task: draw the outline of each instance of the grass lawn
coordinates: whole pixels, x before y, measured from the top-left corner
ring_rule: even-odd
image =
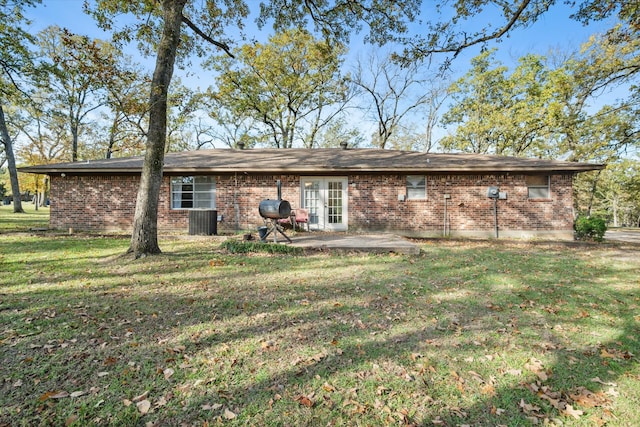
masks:
[[[16,216],[2,210],[0,242],[0,425],[235,426],[384,426],[388,425],[497,426],[559,425],[570,426],[635,426],[640,421],[640,246],[619,244],[559,244],[532,242],[425,241],[419,256],[312,253],[302,256],[259,254],[229,254],[219,249],[220,238],[161,239],[162,255],[135,260],[125,254],[128,238],[20,232],[33,226],[13,222]]]

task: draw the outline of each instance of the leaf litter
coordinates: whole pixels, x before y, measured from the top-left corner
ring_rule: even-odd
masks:
[[[594,307],[567,309],[567,296],[559,295],[583,280],[563,277],[563,284],[547,293],[547,284],[521,286],[515,281],[498,290],[490,289],[477,265],[487,264],[484,244],[468,244],[419,258],[391,257],[349,257],[313,256],[299,264],[285,257],[238,259],[225,255],[202,258],[221,260],[187,276],[184,261],[160,262],[155,267],[141,264],[148,277],[122,266],[121,285],[110,285],[91,279],[96,284],[79,286],[92,292],[103,287],[98,299],[87,293],[77,300],[55,306],[29,317],[49,325],[66,324],[56,339],[48,333],[10,339],[22,351],[18,360],[27,360],[36,351],[32,361],[21,366],[37,365],[48,357],[74,356],[86,361],[75,380],[74,388],[42,378],[40,392],[49,414],[71,399],[89,400],[100,419],[124,416],[113,412],[113,399],[152,422],[167,409],[188,419],[192,410],[207,412],[230,424],[265,423],[286,412],[294,424],[313,414],[327,420],[335,417],[377,424],[499,425],[514,417],[538,423],[585,419],[595,411],[604,420],[620,398],[620,381],[607,372],[634,359],[638,346],[602,335],[594,339],[571,328],[572,321],[592,322],[599,314]],[[529,283],[546,274],[557,285],[555,266],[531,275],[510,258],[508,272]],[[557,386],[562,369],[577,371],[595,362],[587,379]],[[133,397],[114,392],[124,380],[147,392]],[[33,387],[31,374],[5,382],[15,391]],[[498,248],[499,256],[523,260],[522,254],[508,247]],[[487,271],[507,271],[501,260],[487,267]],[[258,403],[260,412],[246,413],[250,399]],[[599,300],[597,310],[613,310],[616,306]],[[550,355],[566,358],[567,366],[559,367]],[[456,271],[455,275],[434,273],[435,267]],[[548,299],[556,296],[565,306],[559,309]],[[133,355],[141,350],[152,367]],[[474,406],[473,399],[483,399],[485,407]],[[168,273],[153,273],[165,263]],[[83,275],[99,275],[98,266],[89,273]],[[548,266],[557,255],[549,254]],[[273,285],[254,287],[260,282]],[[73,337],[64,331],[76,331]]]

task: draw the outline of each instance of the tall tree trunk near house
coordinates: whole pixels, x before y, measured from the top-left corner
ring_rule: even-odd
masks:
[[[112,123],[109,134],[109,140],[106,155],[106,159],[111,159],[112,157],[113,151],[115,144],[116,135],[118,124],[119,118],[117,114],[116,114]]]
[[[169,86],[172,78],[177,49],[180,42],[180,29],[182,21],[182,12],[187,0],[162,0],[164,25],[162,37],[158,49],[155,68],[152,80],[150,99],[149,126],[147,137],[146,150],[137,198],[129,253],[133,253],[136,258],[161,252],[158,244],[157,227],[158,202],[162,178],[167,122],[167,99]]]
[[[13,198],[13,213],[24,213],[21,202],[19,184],[12,142],[8,130],[2,105],[0,103],[0,134],[5,148],[5,152],[7,160]]]
[[[596,175],[592,183],[591,191],[590,192],[589,202],[587,212],[587,216],[590,217],[591,215],[594,200],[599,180],[602,170],[598,170]]]
[[[78,126],[76,121],[75,121],[73,117],[70,118],[71,123],[72,143],[72,162],[77,162],[78,158]]]

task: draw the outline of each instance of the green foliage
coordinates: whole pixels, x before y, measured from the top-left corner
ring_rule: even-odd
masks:
[[[575,201],[576,211],[590,215],[606,218],[612,227],[627,226],[638,226],[640,219],[640,161],[636,160],[626,159],[621,161],[610,163],[603,171],[579,174],[574,183]]]
[[[599,242],[603,241],[607,228],[606,222],[603,218],[594,216],[590,217],[580,216],[576,220],[575,225],[576,237],[580,240],[593,240]]]
[[[521,58],[517,67],[512,72],[495,58],[495,50],[486,51],[473,59],[469,72],[450,87],[452,106],[442,119],[442,124],[455,126],[455,133],[442,139],[441,144],[444,149],[478,153],[491,153],[532,157],[565,158],[571,161],[597,161],[606,163],[617,159],[638,145],[637,133],[640,126],[640,115],[637,106],[640,101],[637,86],[633,86],[640,71],[640,39],[627,37],[624,28],[618,27],[606,35],[594,36],[577,52],[571,53],[565,61],[557,64],[542,56],[528,55]],[[593,105],[602,93],[620,85],[630,85],[631,92],[627,99],[617,100],[611,105],[604,105],[594,113]]]
[[[341,56],[344,52],[342,44],[330,45],[324,40],[314,38],[309,32],[300,29],[286,31],[270,37],[268,43],[256,43],[246,44],[234,52],[237,59],[219,58],[211,65],[220,72],[217,82],[218,90],[210,95],[217,105],[209,114],[221,123],[229,119],[224,113],[227,109],[236,120],[253,120],[258,138],[264,137],[277,148],[292,148],[295,142],[311,149],[315,144],[319,130],[329,124],[348,99],[348,91],[344,81],[340,76]]]
[[[243,241],[235,239],[230,239],[221,243],[220,247],[234,254],[245,253],[264,253],[279,254],[300,255],[303,253],[303,249],[299,247],[284,245],[286,244],[267,243],[259,241]]]

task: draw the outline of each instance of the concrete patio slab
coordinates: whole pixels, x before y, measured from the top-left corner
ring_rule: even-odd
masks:
[[[420,250],[419,246],[399,236],[390,234],[363,234],[329,233],[312,232],[310,233],[300,233],[291,237],[292,241],[291,245],[308,249],[335,251],[347,251],[379,253],[390,253],[390,252],[413,255],[419,254]]]

